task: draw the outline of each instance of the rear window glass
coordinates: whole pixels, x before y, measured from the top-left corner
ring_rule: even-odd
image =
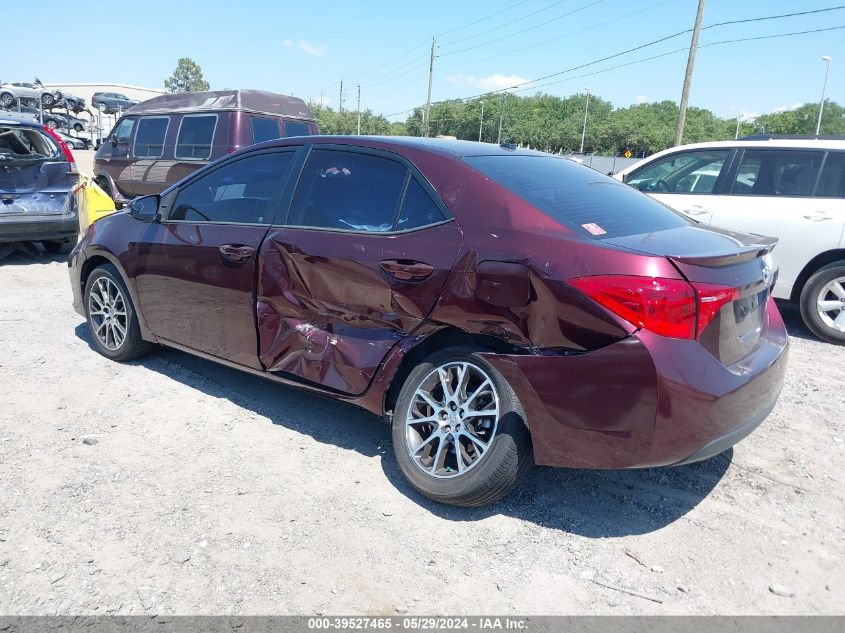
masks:
[[[155,158],[161,157],[163,153],[164,141],[169,121],[169,117],[155,117],[153,118],[142,118],[139,120],[135,139],[134,152],[134,156],[138,157]]]
[[[259,143],[280,138],[280,133],[279,122],[277,119],[253,116],[251,118],[252,123],[253,143]]]
[[[0,126],[0,166],[20,162],[25,162],[59,157],[58,146],[39,131],[31,128],[17,127],[6,127]]]
[[[758,150],[745,150],[730,192],[734,195],[778,196],[812,196],[824,154],[816,151]]]
[[[406,191],[402,208],[399,215],[396,230],[408,230],[418,228],[443,221],[445,217],[440,209],[418,181],[412,177]]]
[[[818,197],[841,197],[845,196],[845,153],[841,152],[839,153],[831,152],[828,155],[823,167],[815,195]]]
[[[689,221],[639,191],[569,160],[542,156],[517,156],[485,156],[464,158],[470,165],[525,200],[550,217],[580,234],[602,239],[652,232],[689,225]]]
[[[178,158],[204,160],[209,158],[211,154],[213,137],[217,119],[217,115],[200,115],[196,116],[185,116],[181,122],[174,156]]]
[[[285,128],[286,136],[289,137],[305,136],[310,135],[310,127],[308,123],[292,121],[285,121]]]

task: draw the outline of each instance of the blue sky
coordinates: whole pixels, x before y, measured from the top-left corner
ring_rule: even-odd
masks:
[[[438,38],[432,100],[467,97],[562,71],[692,27],[698,0],[516,0],[403,2],[374,0],[310,3],[264,0],[190,2],[151,0],[141,3],[108,3],[108,17],[92,28],[89,19],[73,17],[70,30],[80,36],[68,40],[68,19],[39,20],[23,3],[7,3],[3,10],[6,22],[37,26],[37,42],[0,61],[2,81],[26,81],[36,75],[50,83],[112,82],[159,88],[182,55],[199,62],[212,88],[258,88],[320,100],[336,108],[341,80],[345,81],[345,108],[354,108],[358,83],[362,91],[362,107],[389,115],[425,103],[431,37]],[[821,55],[833,56],[827,96],[845,105],[845,29],[783,38],[721,45],[699,49],[690,103],[727,117],[768,112],[819,99],[825,70]],[[565,96],[587,88],[618,106],[680,97],[687,54],[683,52],[585,77],[577,76],[688,47],[690,34],[684,34],[653,46],[535,84],[545,92]],[[699,44],[845,25],[845,9],[812,15],[704,29]],[[845,3],[837,0],[707,0],[703,24],[826,8]],[[52,0],[38,4],[41,12],[62,17],[69,4]]]

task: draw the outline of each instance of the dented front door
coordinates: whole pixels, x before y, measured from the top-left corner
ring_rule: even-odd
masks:
[[[289,227],[271,228],[261,249],[258,278],[257,307],[260,361],[267,370],[352,395],[363,393],[389,349],[420,324],[432,310],[444,285],[460,244],[461,232],[453,221],[411,232],[389,235],[335,232]]]

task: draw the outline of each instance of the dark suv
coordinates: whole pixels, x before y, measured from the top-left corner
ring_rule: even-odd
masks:
[[[120,109],[124,110],[137,104],[138,102],[130,99],[124,95],[119,93],[107,92],[96,92],[92,97],[92,105],[96,108],[108,113],[115,113]]]

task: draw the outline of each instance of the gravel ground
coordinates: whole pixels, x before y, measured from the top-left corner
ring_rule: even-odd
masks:
[[[793,337],[786,388],[774,413],[755,434],[727,453],[706,462],[675,469],[593,472],[543,468],[534,470],[515,495],[487,509],[465,510],[436,506],[414,493],[401,477],[390,451],[388,429],[369,414],[164,349],[141,361],[120,366],[93,352],[83,321],[72,309],[65,264],[61,260],[17,255],[0,262],[0,395],[0,614],[396,614],[821,614],[845,614],[843,467],[845,349],[818,342],[804,331],[796,314],[786,314]]]

